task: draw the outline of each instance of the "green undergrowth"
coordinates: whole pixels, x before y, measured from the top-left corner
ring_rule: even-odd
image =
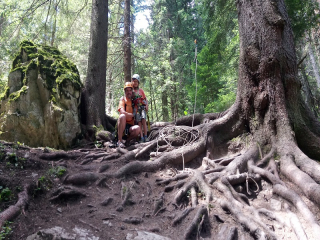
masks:
[[[9,226],[13,223],[12,222],[6,221],[4,225],[5,226],[2,226],[0,233],[0,240],[4,240],[7,239],[12,232],[12,228]]]
[[[53,186],[53,179],[56,178],[60,178],[66,173],[67,169],[61,166],[57,166],[51,168],[43,175],[39,177],[36,183],[36,187],[34,191],[34,196],[35,196],[39,194],[50,190]]]

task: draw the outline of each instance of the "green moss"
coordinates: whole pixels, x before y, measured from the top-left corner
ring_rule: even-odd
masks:
[[[22,71],[22,80],[24,85],[26,85],[27,81],[26,77],[29,71],[33,69],[38,69],[48,89],[54,92],[57,92],[57,89],[62,90],[62,86],[67,83],[71,83],[76,90],[80,90],[83,86],[81,82],[78,70],[75,64],[74,64],[69,60],[57,49],[53,47],[43,45],[39,45],[34,43],[30,41],[24,41],[20,43],[20,51],[16,55],[13,62],[12,68],[10,72],[16,71],[18,70]],[[23,64],[23,56],[26,56],[27,62]]]
[[[19,98],[21,94],[25,94],[26,93],[28,88],[27,86],[23,86],[20,90],[10,94],[9,97],[9,102],[15,101]]]
[[[9,96],[9,90],[10,90],[8,86],[7,85],[4,91],[0,96],[0,100],[2,101],[3,100]]]
[[[54,95],[51,95],[51,99],[50,99],[52,103],[56,104],[56,102],[57,104],[56,99]]]

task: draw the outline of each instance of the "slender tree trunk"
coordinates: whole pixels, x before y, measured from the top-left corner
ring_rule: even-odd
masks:
[[[84,84],[85,86],[82,93],[81,106],[82,123],[86,125],[89,129],[95,126],[101,126],[106,127],[107,122],[105,116],[106,79],[106,68],[107,52],[108,30],[108,0],[92,0],[92,12],[91,19],[90,40],[87,76]]]
[[[151,110],[152,113],[155,111],[152,109],[154,108],[153,105],[153,99],[154,99],[152,87],[152,82],[150,77],[149,83],[149,87],[151,88],[149,90],[150,94],[150,98],[152,98],[148,100],[150,103],[150,108],[149,112]],[[151,115],[151,123],[153,120],[153,114],[152,114]]]
[[[54,18],[53,27],[51,37],[51,43],[50,43],[52,47],[54,45],[56,30],[57,14],[57,8],[59,3],[57,3],[55,7],[55,11]]]
[[[308,79],[306,72],[304,68],[304,67],[299,71],[301,71],[302,85],[303,93],[304,91],[305,99],[307,104],[310,108],[314,109],[314,103],[312,94]]]
[[[316,61],[315,58],[312,48],[311,44],[309,44],[308,49],[309,56],[311,61],[313,72],[316,79],[317,85],[319,89],[320,87],[320,80],[319,69]]]
[[[108,100],[109,104],[108,111],[109,114],[112,113],[113,109],[112,110],[113,106],[113,99],[112,84],[112,73],[111,71],[108,77]]]
[[[166,92],[162,92],[162,107],[163,121],[168,122],[169,120],[168,102],[167,92],[166,94]]]
[[[162,91],[161,96],[161,100],[162,104],[161,102],[162,113],[163,121],[168,122],[169,120],[168,103],[168,98],[167,89],[164,89],[164,91]],[[164,86],[165,84],[165,80],[164,82],[165,75],[165,71],[166,70],[162,69],[162,73],[163,79],[161,80],[161,84],[159,85]]]
[[[170,101],[172,116],[172,121],[174,121],[175,122],[177,118],[177,111],[176,113],[177,106],[176,108],[177,104],[177,94],[178,94],[177,92],[176,85],[173,85],[172,87],[172,91],[170,97]],[[173,78],[173,82],[175,83],[175,78]]]
[[[130,30],[130,0],[125,0],[124,4],[124,37],[123,41],[124,55],[124,74],[125,82],[131,82],[131,49]]]
[[[131,43],[134,44],[135,39],[134,38],[135,34],[134,36],[134,29],[135,17],[132,11],[130,12],[130,16],[131,22],[130,20],[131,25],[130,30],[131,39]],[[131,50],[131,71],[133,75],[135,72],[135,65],[134,56]],[[134,8],[134,4],[133,0],[131,0],[130,3],[132,8]]]
[[[1,13],[0,16],[0,38],[2,34],[2,30],[4,26],[3,27],[5,20],[4,13]]]

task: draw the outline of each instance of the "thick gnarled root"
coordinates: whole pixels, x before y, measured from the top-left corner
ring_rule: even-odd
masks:
[[[28,204],[30,196],[31,185],[30,184],[26,184],[28,185],[25,185],[23,191],[19,193],[18,198],[18,200],[16,204],[11,206],[2,212],[0,214],[0,227],[4,226],[4,224],[6,221],[10,221],[16,218],[20,213],[24,211],[24,210]]]

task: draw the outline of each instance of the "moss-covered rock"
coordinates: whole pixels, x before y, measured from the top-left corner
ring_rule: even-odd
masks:
[[[8,80],[8,85],[5,92],[0,96],[1,104],[0,129],[1,133],[0,138],[9,141],[19,141],[31,146],[46,146],[56,148],[68,148],[80,133],[79,111],[78,107],[80,103],[80,94],[82,86],[77,68],[73,63],[69,60],[56,48],[42,45],[35,44],[29,41],[23,41],[20,45],[20,49],[13,61]]]

